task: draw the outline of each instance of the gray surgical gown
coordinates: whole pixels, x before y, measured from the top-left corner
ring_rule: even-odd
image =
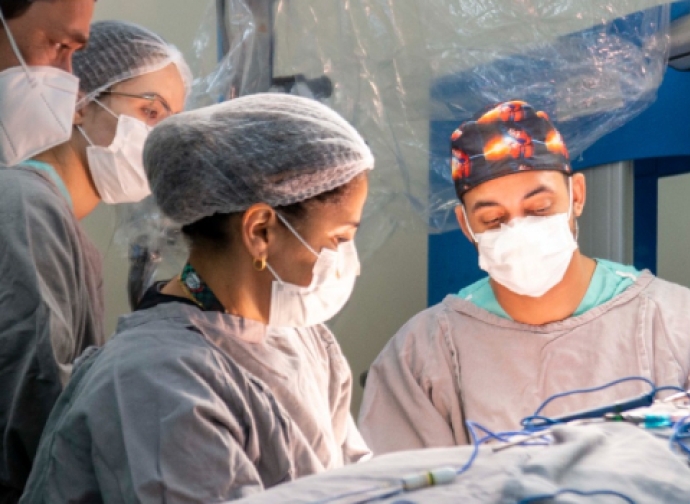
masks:
[[[73,360],[88,346],[103,343],[103,312],[101,262],[100,254],[85,234],[65,198],[51,180],[41,172],[27,167],[0,169],[0,503],[16,502],[28,476],[45,422],[70,374]]]
[[[273,330],[260,323],[216,312],[205,312],[189,304],[166,302],[121,318],[116,333],[104,347],[80,363],[49,419],[23,501],[27,503],[224,502],[300,477],[353,462],[370,454],[349,413],[352,375],[335,339],[325,327]]]
[[[520,420],[533,413],[543,400],[555,393],[600,385],[627,376],[643,376],[660,385],[672,385],[687,388],[690,371],[690,290],[657,278],[645,270],[633,285],[609,301],[578,316],[540,326],[530,326],[496,316],[454,295],[415,316],[392,338],[373,364],[368,376],[359,421],[361,433],[375,454],[426,447],[451,446],[468,442],[464,421],[475,421],[494,431],[514,430],[520,427]],[[640,395],[651,390],[647,384],[630,382],[597,393],[574,395],[554,401],[543,411],[545,415],[554,416],[606,404]]]

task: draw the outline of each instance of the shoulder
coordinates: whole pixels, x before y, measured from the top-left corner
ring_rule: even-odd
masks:
[[[52,185],[52,183],[37,172],[27,167],[19,166],[0,170],[0,191],[5,197],[14,199],[27,196],[37,196],[50,201],[58,202],[62,201],[62,197]]]
[[[665,333],[682,341],[688,341],[687,332],[690,325],[690,289],[675,283],[664,280],[654,276],[648,271],[643,271],[638,281],[646,282],[639,295],[640,299],[644,301],[647,307],[648,315],[660,321]]]
[[[675,283],[664,280],[657,277],[653,277],[650,272],[644,272],[643,275],[651,277],[651,281],[642,289],[640,297],[647,300],[651,306],[652,312],[658,316],[668,330],[677,334],[685,340],[687,331],[690,326],[690,289]]]
[[[129,371],[146,368],[147,364],[163,369],[168,369],[174,365],[196,368],[214,366],[215,356],[221,352],[205,338],[201,332],[184,315],[182,310],[179,317],[171,317],[165,309],[171,307],[158,305],[154,307],[132,313],[121,318],[116,332],[105,348],[107,354],[119,362],[121,366]]]
[[[35,225],[38,230],[42,227],[48,228],[55,233],[60,233],[60,229],[74,229],[78,224],[68,204],[52,183],[37,172],[29,168],[15,167],[0,170],[0,209],[5,217],[5,227],[16,227],[19,222],[32,222],[27,231],[32,232]],[[44,238],[49,239],[50,235]]]
[[[690,289],[681,285],[653,276],[648,271],[643,274],[653,277],[642,291],[642,295],[656,302],[661,308],[682,307],[687,311],[690,307]]]
[[[74,408],[96,418],[102,418],[104,414],[123,415],[137,411],[141,418],[151,420],[157,416],[196,415],[203,417],[206,413],[192,413],[205,405],[225,424],[232,424],[236,419],[255,415],[257,411],[275,409],[271,392],[266,385],[247,373],[238,365],[206,341],[203,336],[193,329],[165,321],[153,322],[115,334],[105,345],[88,368],[79,377],[74,399]]]
[[[121,317],[115,334],[104,348],[100,366],[108,369],[105,373],[118,377],[127,376],[156,385],[167,387],[172,380],[187,383],[192,382],[191,388],[221,391],[231,389],[254,390],[263,393],[265,387],[242,367],[234,358],[209,339],[194,318],[197,308],[179,303],[173,302],[162,304]]]

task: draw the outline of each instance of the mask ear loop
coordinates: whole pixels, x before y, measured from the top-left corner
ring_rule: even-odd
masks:
[[[574,199],[573,196],[573,189],[572,180],[571,176],[568,177],[569,195],[569,201],[568,222],[573,214]],[[577,243],[579,236],[579,224],[576,216],[574,220],[575,228],[575,240]]]
[[[266,270],[267,268],[279,283],[283,284],[284,282],[280,277],[270,265],[267,260],[266,263]]]
[[[102,108],[115,118],[115,119],[119,121],[120,116],[119,116],[114,112],[107,106],[99,100],[97,98],[93,98],[93,100],[92,101],[96,103]]]
[[[76,125],[76,127],[77,129],[92,147],[95,146],[95,145],[88,135],[86,133],[81,125]]]
[[[573,190],[571,177],[569,175],[568,179],[569,195],[569,201],[568,220],[569,220],[573,214],[573,204],[574,206],[573,197]]]
[[[37,82],[31,74],[25,61],[17,45],[15,40],[3,15],[0,8],[0,21],[2,24],[7,35],[9,41],[14,53],[27,76],[28,80],[29,80],[32,87],[36,87]]]
[[[278,218],[293,234],[304,246],[318,258],[319,254],[306,242],[280,213],[276,212],[276,215]]]
[[[465,207],[463,203],[460,204],[463,214],[466,226],[467,229],[474,242],[478,244],[478,241],[470,225],[466,211]]]
[[[289,223],[280,213],[276,212],[276,216],[307,249],[311,252],[318,258],[319,254],[315,252],[313,248],[303,239]],[[285,283],[266,260],[266,267],[276,279],[276,280],[281,283]]]

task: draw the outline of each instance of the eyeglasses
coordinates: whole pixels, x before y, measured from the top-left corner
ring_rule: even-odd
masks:
[[[150,93],[134,94],[115,91],[107,90],[100,93],[103,95],[117,96],[142,100],[149,102],[142,108],[142,112],[146,118],[147,125],[153,125],[162,120],[172,115],[173,113],[168,103],[159,95],[155,93]]]

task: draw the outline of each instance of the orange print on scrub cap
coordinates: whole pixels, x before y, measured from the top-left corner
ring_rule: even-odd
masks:
[[[567,149],[564,140],[545,112],[537,111],[527,102],[516,100],[497,104],[479,115],[476,119],[463,123],[451,134],[451,171],[457,194],[460,198],[464,193],[482,183],[492,179],[526,170],[553,170],[568,174],[572,172]]]

